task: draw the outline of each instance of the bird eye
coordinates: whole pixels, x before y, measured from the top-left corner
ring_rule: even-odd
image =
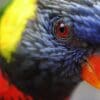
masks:
[[[63,20],[60,20],[56,22],[54,26],[54,30],[55,36],[59,39],[66,39],[66,38],[69,34],[69,30],[67,25],[66,24]]]

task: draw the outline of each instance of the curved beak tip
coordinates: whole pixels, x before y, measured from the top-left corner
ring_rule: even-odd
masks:
[[[82,79],[86,81],[92,85],[93,86],[99,89],[100,89],[100,55],[94,55],[89,58],[87,63],[83,65],[82,72]]]

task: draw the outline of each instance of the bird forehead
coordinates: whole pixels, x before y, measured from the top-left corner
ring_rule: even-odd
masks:
[[[53,5],[51,6],[59,4],[59,6],[64,4],[67,5],[71,4],[72,3],[76,3],[84,5],[88,5],[95,4],[100,0],[39,0],[40,3],[46,6],[48,6]]]
[[[39,3],[38,7],[40,11],[45,11],[47,13],[60,13],[66,15],[71,15],[69,14],[74,15],[82,15],[80,14],[84,15],[88,16],[86,15],[91,15],[91,13],[94,14],[96,12],[98,12],[97,14],[99,14],[99,10],[100,2],[100,1],[96,0],[95,1],[94,3],[94,0],[39,0],[39,2],[37,3]]]

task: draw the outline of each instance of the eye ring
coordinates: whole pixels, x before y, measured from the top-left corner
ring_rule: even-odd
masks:
[[[66,40],[69,35],[70,31],[69,33],[69,28],[67,24],[62,20],[64,19],[60,19],[59,21],[58,19],[54,25],[54,33],[57,39]]]

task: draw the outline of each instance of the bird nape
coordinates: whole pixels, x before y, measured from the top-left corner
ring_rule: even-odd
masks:
[[[16,50],[13,52],[11,52],[11,58],[8,62],[8,58],[6,58],[1,52],[0,57],[2,68],[1,68],[4,75],[4,76],[8,78],[9,82],[13,84],[22,91],[27,94],[34,96],[35,99],[38,100],[42,98],[42,100],[64,100],[66,96],[69,96],[78,83],[82,81],[82,77],[81,75],[83,67],[81,66],[85,63],[88,63],[88,57],[92,56],[93,55],[100,55],[100,4],[99,0],[44,0],[38,0],[37,5],[38,5],[36,14],[36,18],[35,18],[28,20],[27,24],[23,32],[22,31],[20,42],[17,43]],[[100,79],[98,85],[100,88]],[[16,27],[16,31],[20,29]],[[13,17],[13,12],[12,15]],[[14,46],[13,44],[12,47]]]

